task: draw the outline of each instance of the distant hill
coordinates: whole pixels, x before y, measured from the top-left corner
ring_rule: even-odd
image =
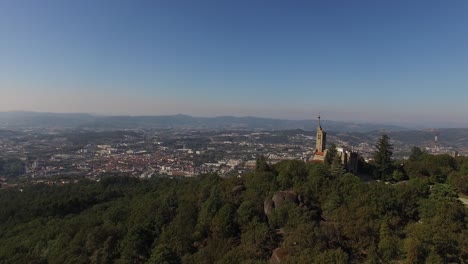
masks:
[[[94,128],[119,128],[119,129],[131,127],[154,128],[178,128],[217,129],[255,129],[276,130],[291,129],[316,130],[316,120],[295,120],[277,119],[253,117],[244,117],[224,116],[208,118],[209,117],[194,117],[186,115],[172,115],[170,116],[118,116],[104,117],[96,119],[94,123],[84,125],[85,127]],[[327,127],[327,130],[334,131],[342,131],[363,132],[386,129],[389,130],[401,130],[406,128],[391,125],[369,124],[359,124],[347,122],[341,122],[324,120],[323,125]]]
[[[275,130],[293,129],[316,130],[316,120],[292,120],[254,117],[237,117],[231,116],[209,117],[195,117],[187,115],[143,116],[101,116],[86,114],[50,113],[28,112],[0,112],[0,128],[13,129],[54,128],[78,128],[101,129],[121,129],[144,128],[174,128],[197,129],[252,129]],[[323,120],[323,126],[325,126],[327,131],[366,132],[378,130],[400,131],[405,129],[404,127],[385,124],[342,122],[327,120]]]
[[[91,122],[97,118],[89,114],[73,113],[68,114],[56,113],[49,113],[27,112],[0,112],[0,128],[15,129],[40,128],[75,128],[81,125]]]

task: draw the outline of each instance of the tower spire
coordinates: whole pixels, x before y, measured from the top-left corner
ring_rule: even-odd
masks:
[[[322,129],[320,121],[321,121],[321,117],[319,112],[318,119],[318,123],[316,139],[316,152],[320,152],[321,153],[325,151],[326,147],[326,132]]]

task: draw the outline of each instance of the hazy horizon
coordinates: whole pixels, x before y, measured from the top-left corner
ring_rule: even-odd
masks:
[[[374,2],[364,1],[322,1],[285,3],[280,1],[117,1],[7,1],[0,2],[0,111],[26,111],[68,113],[91,113],[105,115],[171,115],[180,113],[195,116],[249,116],[288,119],[314,119],[319,112],[328,120],[360,122],[373,122],[434,127],[444,125],[468,127],[468,105],[464,102],[468,96],[468,1],[410,1]]]
[[[316,122],[318,116],[311,116],[303,118],[285,118],[272,116],[250,115],[196,115],[185,113],[172,113],[157,115],[159,114],[143,114],[139,115],[123,114],[105,114],[82,112],[47,112],[23,110],[13,110],[9,111],[0,111],[0,114],[5,113],[17,114],[48,115],[48,114],[55,115],[88,115],[96,117],[146,117],[169,116],[183,115],[198,118],[219,118],[223,117],[250,118],[262,118],[279,120],[302,121],[309,121]],[[410,129],[425,129],[448,128],[468,128],[468,122],[464,123],[460,123],[444,121],[438,122],[430,121],[432,122],[389,122],[385,120],[372,121],[354,120],[350,119],[346,120],[340,119],[333,119],[327,118],[322,115],[322,121],[326,123],[328,121],[336,122],[362,124],[387,125]]]

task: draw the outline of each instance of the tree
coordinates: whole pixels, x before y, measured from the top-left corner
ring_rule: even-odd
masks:
[[[180,258],[171,249],[165,245],[160,245],[154,249],[152,254],[151,257],[147,263],[152,264],[176,264],[181,262]]]
[[[277,178],[280,188],[284,189],[288,189],[292,187],[292,186],[296,184],[301,184],[305,180],[307,173],[306,166],[304,162],[296,160],[287,160],[289,161],[284,161],[276,164],[274,168],[279,173]]]
[[[468,175],[468,160],[464,162],[460,165],[460,173],[467,175]]]
[[[387,220],[384,220],[381,225],[380,230],[380,240],[378,246],[378,250],[382,257],[385,261],[389,261],[396,257],[398,253],[398,249],[397,244],[398,239],[393,235]]]
[[[256,160],[256,171],[261,172],[265,172],[270,171],[270,166],[268,165],[266,157],[264,155],[260,155]]]
[[[204,238],[208,236],[209,227],[212,220],[215,215],[219,209],[222,205],[221,195],[218,186],[214,186],[211,191],[211,195],[202,205],[199,213],[198,214],[198,220],[197,224],[195,228],[196,231],[194,235],[196,239],[200,239]]]
[[[346,171],[339,155],[335,155],[335,156],[331,164],[330,171],[331,174],[335,177],[339,177],[343,175]]]
[[[449,183],[456,189],[460,192],[466,195],[468,194],[468,174],[462,175],[458,173],[452,173],[449,177]]]
[[[269,249],[272,243],[272,239],[274,235],[273,231],[271,231],[266,223],[256,222],[258,221],[254,221],[246,225],[241,237],[242,245],[250,249],[258,255],[266,257],[270,254]]]
[[[416,239],[411,237],[406,240],[406,246],[405,244],[406,252],[406,263],[411,264],[417,263],[421,263],[423,256],[420,242]]]
[[[331,165],[335,157],[338,155],[337,151],[336,147],[337,148],[336,144],[333,143],[329,149],[328,148],[327,154],[325,158],[325,163],[329,165]]]
[[[388,135],[384,134],[378,141],[377,146],[376,144],[377,151],[375,152],[373,157],[376,168],[375,172],[376,176],[383,180],[388,180],[390,177],[393,170],[392,157],[393,151],[392,153],[393,147],[390,143],[390,139]]]
[[[236,216],[237,222],[240,225],[246,225],[253,221],[257,221],[261,219],[263,215],[263,210],[262,212],[263,207],[259,207],[256,202],[249,200],[245,200],[247,201],[242,202],[238,208],[236,212]]]
[[[416,161],[421,160],[422,156],[427,153],[426,152],[422,150],[418,147],[414,146],[411,150],[411,152],[409,158],[410,161]]]
[[[433,249],[429,254],[427,258],[426,259],[426,263],[436,264],[440,264],[444,263],[444,261],[441,256],[437,254]]]
[[[396,169],[397,170],[394,170],[392,174],[392,178],[396,181],[401,181],[407,179],[406,175],[400,170]]]
[[[122,263],[139,263],[144,261],[148,259],[151,254],[151,250],[150,246],[154,239],[152,232],[153,231],[146,226],[139,225],[130,229],[125,239],[122,244],[123,248],[121,257]]]
[[[234,221],[234,210],[231,205],[225,204],[216,214],[213,218],[211,224],[211,229],[213,237],[224,238],[228,238],[236,233],[236,229]]]

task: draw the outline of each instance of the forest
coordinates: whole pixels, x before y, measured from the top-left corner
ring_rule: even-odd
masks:
[[[83,180],[78,183],[61,186],[33,185],[18,189],[0,190],[0,263],[11,263],[247,263],[468,263],[467,207],[459,201],[458,195],[468,194],[468,158],[428,154],[415,147],[409,160],[397,161],[383,156],[372,164],[361,164],[361,170],[372,172],[377,179],[365,181],[358,176],[348,173],[333,158],[322,165],[293,160],[269,164],[264,157],[259,157],[255,171],[236,177],[224,178],[211,174],[188,178],[157,178],[144,180],[127,177],[106,177],[97,182]],[[391,146],[383,144],[381,153],[391,155]]]

